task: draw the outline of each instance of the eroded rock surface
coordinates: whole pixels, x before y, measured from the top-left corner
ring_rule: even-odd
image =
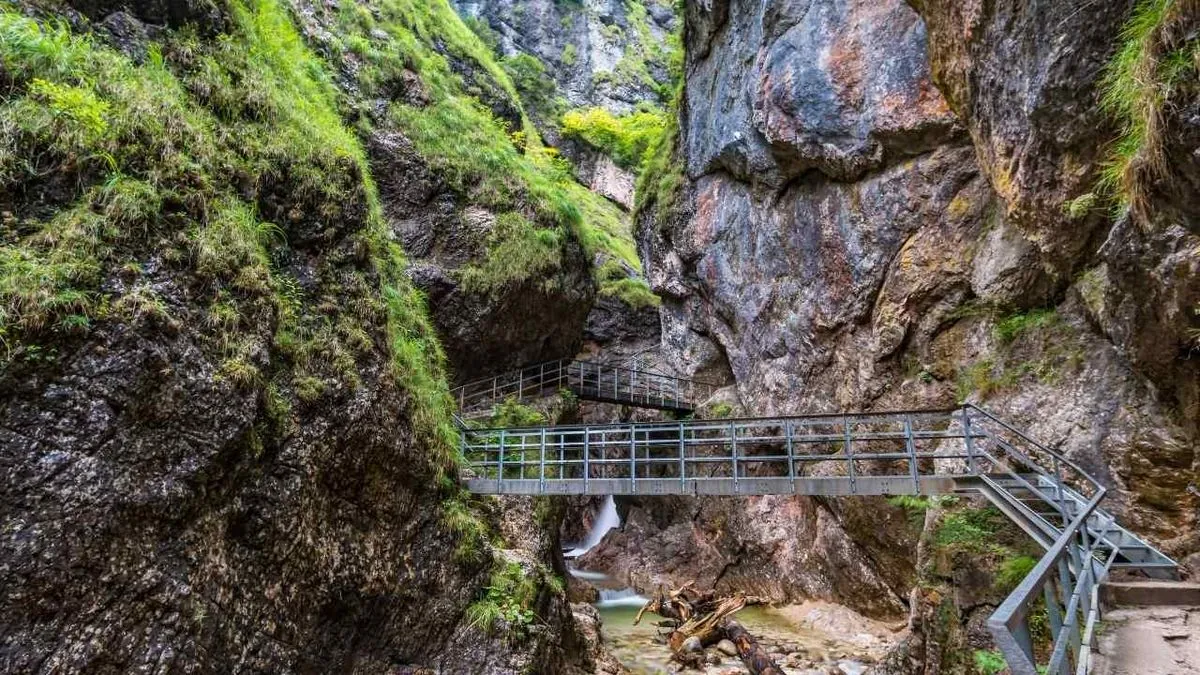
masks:
[[[699,372],[727,362],[745,409],[756,414],[950,406],[963,399],[981,403],[1083,465],[1111,487],[1108,508],[1185,560],[1196,547],[1195,538],[1178,537],[1196,526],[1198,500],[1185,489],[1200,469],[1195,331],[1200,274],[1194,224],[1179,209],[1113,219],[1095,210],[1071,217],[1063,205],[1094,187],[1107,139],[1116,133],[1097,106],[1099,72],[1114,52],[1131,3],[1110,3],[1093,15],[1067,3],[811,2],[721,0],[687,5],[686,83],[679,143],[688,178],[674,219],[643,211],[638,233],[651,285],[664,296],[663,335],[679,372]],[[680,572],[718,581],[735,556],[709,553],[728,549],[726,537],[744,536],[745,551],[774,539],[744,522],[725,535],[703,521],[720,507],[679,504],[669,509],[633,503],[625,540],[617,533],[595,555],[642,556],[630,575],[650,580]],[[839,505],[836,525],[861,553],[864,566],[839,569],[864,587],[892,588],[874,599],[936,611],[942,600],[908,597],[903,575],[891,576],[894,541],[876,547],[871,518],[889,508],[878,502]],[[771,570],[789,593],[840,587],[835,575],[810,562],[804,580]],[[828,536],[804,539],[820,557],[846,555]],[[1169,138],[1180,158],[1196,148],[1182,130]],[[797,507],[785,527],[803,529],[814,508]],[[1167,126],[1188,117],[1187,103],[1172,107]],[[687,547],[697,552],[688,564],[666,561]],[[759,504],[749,499],[733,509],[752,514]],[[1186,186],[1188,173],[1169,177]]]

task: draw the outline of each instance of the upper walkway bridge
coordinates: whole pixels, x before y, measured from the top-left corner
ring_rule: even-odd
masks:
[[[1107,489],[1075,463],[977,406],[967,404],[953,409],[650,422],[462,430],[461,449],[468,463],[467,489],[482,494],[551,495],[932,495],[975,493],[985,497],[1047,551],[1040,561],[989,619],[989,628],[1014,675],[1089,673],[1094,628],[1099,617],[1098,586],[1114,570],[1133,570],[1161,578],[1175,578],[1176,563],[1123,526],[1100,506]],[[607,381],[598,370],[604,400],[635,405],[646,390],[622,386],[621,374]],[[1052,639],[1049,649],[1036,651],[1028,617],[1044,605]],[[666,410],[694,410],[703,389],[680,383],[679,394],[668,399],[688,406],[648,405]],[[588,379],[572,379],[590,371],[564,361],[557,373],[572,391],[588,389]],[[518,376],[509,381],[514,392],[532,392],[531,377]],[[625,375],[625,382],[638,383],[637,372]],[[498,385],[490,401],[503,400]],[[464,393],[461,401],[478,400]]]
[[[578,360],[558,360],[526,366],[517,370],[468,382],[453,389],[452,394],[463,418],[474,418],[490,414],[494,406],[508,399],[523,403],[553,395],[562,390],[568,390],[580,399],[662,410],[685,415],[693,413],[697,404],[711,396],[717,387],[708,383],[674,377],[639,368]]]

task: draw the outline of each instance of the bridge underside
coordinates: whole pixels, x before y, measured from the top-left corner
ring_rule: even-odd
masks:
[[[915,478],[904,476],[863,476],[795,477],[743,477],[736,479],[730,477],[670,478],[610,478],[564,479],[476,478],[466,480],[469,492],[481,494],[550,495],[634,495],[739,496],[776,494],[822,496],[925,494],[930,495],[956,493],[975,488],[978,482],[969,477],[946,475],[923,475]]]

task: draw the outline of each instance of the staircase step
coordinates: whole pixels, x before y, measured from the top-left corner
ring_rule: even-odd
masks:
[[[1200,607],[1200,584],[1168,581],[1110,581],[1100,585],[1101,600],[1105,607],[1164,606],[1177,606]]]

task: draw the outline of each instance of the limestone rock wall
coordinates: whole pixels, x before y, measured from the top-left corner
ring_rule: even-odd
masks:
[[[1114,127],[1098,109],[1098,82],[1133,3],[1110,3],[1094,12],[1077,12],[1072,3],[996,3],[712,0],[686,5],[686,83],[678,142],[687,180],[673,219],[640,213],[639,240],[651,285],[667,299],[662,310],[664,340],[679,372],[718,370],[726,363],[746,409],[756,414],[951,406],[961,399],[980,403],[1081,463],[1112,488],[1109,508],[1195,568],[1197,543],[1178,534],[1196,528],[1199,503],[1186,489],[1197,477],[1198,363],[1194,355],[1200,285],[1197,225],[1176,209],[1112,218],[1102,208],[1071,216],[1063,204],[1092,188]],[[778,561],[797,545],[829,560],[852,554],[863,566],[841,568],[865,588],[886,581],[894,596],[906,596],[910,585],[895,558],[913,559],[913,549],[872,540],[879,523],[859,514],[887,511],[882,501],[828,505],[792,499],[786,526],[803,530],[820,509],[846,537],[804,537],[781,547],[753,526],[732,530],[739,549],[765,546]],[[630,518],[646,539],[627,548],[653,552],[685,539],[703,551],[727,535],[706,531],[693,516],[720,507],[689,502],[667,510],[633,503]],[[691,570],[677,571],[667,557],[644,552],[640,576],[694,574],[717,579],[731,556],[696,556]],[[803,595],[838,584],[835,573],[803,564],[808,580],[787,580],[776,593]],[[1181,132],[1169,138],[1180,158],[1195,150],[1193,137]],[[731,509],[754,514],[770,499],[751,499]],[[1172,113],[1187,118],[1188,98]]]

